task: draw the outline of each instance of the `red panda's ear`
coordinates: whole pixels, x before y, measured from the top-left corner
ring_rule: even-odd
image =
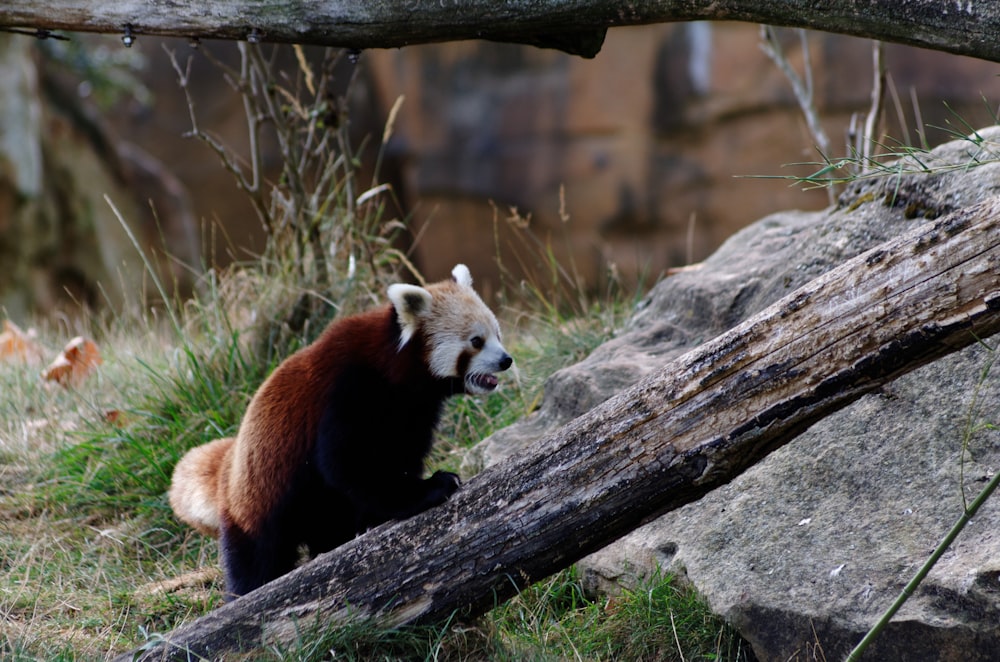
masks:
[[[400,347],[404,346],[417,330],[419,318],[429,312],[432,304],[432,294],[422,287],[406,284],[393,284],[387,289],[388,296],[394,308],[401,327]]]
[[[453,269],[451,273],[453,280],[464,287],[472,288],[472,278],[469,269],[463,264],[458,264]]]

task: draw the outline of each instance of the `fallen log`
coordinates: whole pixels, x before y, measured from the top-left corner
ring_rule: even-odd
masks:
[[[900,375],[1000,330],[1000,200],[999,196],[922,225],[828,272],[731,330],[671,362],[648,377],[538,442],[530,451],[488,469],[468,482],[448,503],[405,521],[383,525],[260,589],[171,632],[144,649],[119,659],[187,659],[192,654],[212,659],[225,652],[291,640],[305,623],[337,624],[352,618],[375,618],[389,625],[434,623],[455,614],[480,615],[525,586],[562,569],[662,513],[691,502],[746,470],[813,423]]]

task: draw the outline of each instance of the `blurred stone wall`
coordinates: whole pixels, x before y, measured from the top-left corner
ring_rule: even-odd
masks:
[[[199,262],[199,247],[186,191],[172,171],[137,145],[118,139],[108,128],[114,121],[78,97],[76,81],[63,79],[53,68],[46,67],[37,41],[28,36],[0,34],[0,315],[23,323],[36,313],[65,313],[71,318],[85,312],[105,309],[120,310],[127,305],[140,305],[159,294],[152,278],[158,279],[169,296],[189,294]],[[116,207],[128,229],[120,222],[108,200]],[[148,260],[152,273],[144,265]]]
[[[432,279],[445,276],[456,261],[467,262],[487,295],[500,285],[496,257],[517,277],[538,265],[540,255],[504,220],[512,206],[531,219],[530,230],[564,264],[573,266],[590,287],[598,287],[613,269],[629,282],[644,274],[649,282],[668,268],[703,259],[736,230],[778,209],[818,209],[828,204],[827,193],[756,176],[806,174],[815,168],[784,165],[820,159],[785,78],[759,48],[758,26],[733,23],[682,23],[611,29],[601,52],[592,61],[532,47],[480,42],[463,42],[363,52],[350,121],[358,140],[369,137],[362,182],[368,182],[390,107],[405,96],[381,162],[380,181],[390,181],[412,228],[414,262]],[[5,36],[7,56],[17,62],[3,69],[0,111],[10,115],[0,129],[0,305],[44,308],[65,295],[100,301],[102,289],[121,290],[123,262],[139,263],[102,197],[108,191],[148,237],[167,240],[167,249],[184,257],[168,263],[176,276],[196,277],[198,269],[252,258],[261,250],[263,232],[249,202],[208,147],[183,135],[191,128],[188,107],[163,46],[176,52],[183,67],[193,57],[190,80],[199,124],[244,155],[248,132],[242,102],[216,69],[186,41],[143,38],[125,52],[117,36],[77,36],[141,61],[152,101],[127,100],[113,109],[80,114],[74,107],[87,108],[86,85],[64,85],[61,100],[42,94],[31,37]],[[944,127],[925,131],[930,146],[948,139],[947,131],[993,124],[1000,93],[997,64],[935,52],[887,44],[887,65],[901,103],[887,102],[887,135],[919,144],[918,126]],[[845,154],[845,133],[852,114],[867,111],[872,82],[870,41],[810,32],[817,102],[837,156]],[[233,43],[205,43],[200,46],[233,65],[239,61]],[[797,32],[781,30],[785,50],[796,67],[802,60]],[[84,193],[72,202],[42,202],[62,187],[63,192]],[[265,176],[275,177],[279,167],[274,150],[265,152]],[[296,61],[288,48],[275,62],[295,76]],[[38,168],[66,160],[58,176]],[[25,105],[13,97],[25,90],[37,96]]]
[[[457,260],[469,261],[479,281],[495,279],[492,200],[504,212],[510,205],[531,214],[533,230],[565,258],[569,255],[588,283],[598,284],[613,264],[627,279],[643,273],[652,278],[667,268],[702,259],[736,230],[778,209],[819,209],[829,203],[825,191],[804,191],[784,180],[751,178],[758,175],[808,174],[818,167],[788,168],[786,164],[820,160],[786,79],[761,50],[758,26],[733,23],[681,23],[611,29],[597,58],[586,60],[547,50],[485,42],[453,43],[365,53],[380,107],[385,112],[402,94],[405,98],[387,151],[399,165],[404,198],[421,236],[415,254],[432,276],[442,275]],[[983,96],[996,105],[1000,92],[997,64],[889,44],[885,56],[911,142],[919,144],[910,91],[917,100],[924,123],[957,127],[944,102],[975,126],[992,124]],[[873,78],[871,41],[813,32],[809,39],[818,105],[837,157],[846,153],[846,131],[852,113],[868,111]],[[779,30],[788,58],[801,70],[802,56],[796,31]],[[903,139],[895,105],[887,101],[888,135]],[[500,251],[506,265],[517,265],[516,247]],[[560,187],[565,189],[566,224],[560,218]],[[928,132],[934,144],[948,138],[943,131]]]

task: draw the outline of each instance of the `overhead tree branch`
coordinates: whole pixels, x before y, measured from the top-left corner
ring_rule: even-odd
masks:
[[[392,625],[436,622],[456,613],[481,614],[530,583],[558,571],[662,513],[691,502],[743,472],[815,422],[908,371],[1000,331],[1000,200],[999,196],[931,222],[863,254],[815,280],[717,338],[672,361],[647,378],[555,432],[523,454],[480,473],[445,504],[403,522],[384,525],[281,578],[174,631],[137,655],[143,660],[186,659],[189,653],[214,659],[224,652],[286,641],[311,624],[335,625],[351,617],[373,617]]]
[[[953,2],[949,0],[869,0],[862,2],[813,2],[809,0],[716,0],[707,3],[690,0],[636,0],[626,3],[603,0],[512,0],[504,3],[445,0],[424,3],[411,0],[332,0],[325,2],[251,2],[247,0],[178,0],[167,3],[126,0],[111,3],[100,0],[8,0],[0,5],[0,28],[52,31],[72,31],[148,35],[329,45],[358,49],[399,47],[421,43],[478,39],[534,44],[592,58],[600,50],[607,27],[693,20],[737,21],[814,29],[907,44],[1000,62],[1000,7],[995,3]]]

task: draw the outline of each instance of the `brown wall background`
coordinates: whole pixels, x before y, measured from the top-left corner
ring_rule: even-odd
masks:
[[[628,283],[645,274],[648,283],[666,269],[702,259],[735,231],[775,210],[820,208],[828,204],[826,191],[805,191],[785,180],[755,177],[809,172],[816,168],[785,166],[820,159],[786,80],[759,47],[758,26],[733,23],[683,23],[611,29],[601,53],[591,61],[537,48],[484,42],[460,42],[362,53],[351,122],[356,137],[380,138],[392,104],[404,97],[391,140],[384,147],[383,181],[391,181],[417,241],[411,248],[414,261],[430,279],[444,276],[455,262],[468,262],[480,286],[491,293],[500,283],[496,257],[516,274],[538,257],[526,254],[503,220],[512,206],[531,221],[531,230],[562,261],[571,261],[589,287],[599,287],[612,269]],[[40,272],[70,273],[94,292],[96,281],[130,282],[115,271],[131,251],[93,184],[65,185],[67,165],[58,165],[63,189],[90,192],[84,228],[66,213],[78,205],[39,201],[47,195],[17,182],[54,182],[52,175],[25,177],[10,138],[41,144],[51,163],[85,163],[93,181],[115,180],[114,196],[131,198],[131,210],[149,210],[149,199],[159,200],[157,215],[129,212],[149,238],[167,237],[167,249],[193,264],[191,240],[200,240],[202,258],[189,270],[173,265],[173,276],[194,277],[201,268],[254,257],[263,237],[252,209],[215,156],[202,144],[182,136],[190,127],[187,106],[162,45],[175,50],[183,61],[193,55],[192,82],[199,122],[239,151],[247,140],[242,104],[216,71],[183,41],[142,38],[123,56],[137,59],[152,102],[129,101],[89,115],[91,123],[81,129],[61,102],[48,99],[45,113],[11,113],[33,119],[23,127],[7,121],[0,147],[0,234],[6,273],[21,273],[20,280],[0,278],[0,303],[43,308],[65,287],[56,276],[46,280],[47,296],[24,294]],[[994,123],[1000,90],[996,64],[930,51],[887,44],[886,64],[902,103],[887,102],[887,136],[919,142],[915,100],[931,147],[957,132]],[[852,113],[866,112],[872,85],[871,42],[837,35],[809,33],[817,104],[838,157],[846,152],[845,135]],[[67,146],[106,155],[113,144],[118,160],[101,179],[91,159],[68,157]],[[26,36],[3,36],[9,57],[37,65]],[[7,88],[37,92],[46,86],[22,66]],[[802,57],[796,32],[780,31],[788,57],[801,71]],[[34,227],[45,231],[45,248],[26,255]],[[123,53],[116,37],[86,37],[97,46]],[[234,44],[206,44],[214,53],[237,61]],[[63,83],[85,108],[85,87]],[[114,264],[96,265],[95,241]],[[274,173],[277,163],[272,153],[266,166]],[[370,142],[369,166],[379,145]],[[56,210],[43,219],[38,209]],[[295,67],[290,51],[284,61]]]

